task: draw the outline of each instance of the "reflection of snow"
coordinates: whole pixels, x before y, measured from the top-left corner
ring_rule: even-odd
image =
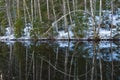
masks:
[[[96,57],[96,59],[101,59],[105,61],[114,61],[112,60],[120,61],[120,56],[118,48],[117,50],[117,45],[116,45],[112,42],[106,41],[103,41],[99,42],[98,46],[95,47],[93,43],[86,43],[88,44],[84,47],[86,51],[87,49],[88,53],[87,55],[83,55],[83,57],[87,58],[91,58]],[[96,48],[96,53],[94,53],[94,50],[92,49]],[[101,50],[98,50],[99,49]]]
[[[59,41],[57,42],[60,48],[61,47],[68,47],[72,48],[74,45],[72,42],[66,41]]]
[[[105,61],[111,61],[115,60],[116,61],[120,61],[120,55],[115,52],[113,52],[108,54],[104,54],[101,56],[101,60],[102,59]]]
[[[115,44],[111,42],[111,43],[107,41],[104,41],[99,43],[99,47],[100,49],[104,48],[117,47],[117,45],[115,45]]]

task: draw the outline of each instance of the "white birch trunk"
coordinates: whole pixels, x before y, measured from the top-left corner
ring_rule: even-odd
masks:
[[[38,0],[38,8],[40,21],[42,22],[42,18],[41,11],[41,5],[40,0]]]
[[[10,0],[5,0],[6,6],[6,12],[8,20],[8,23],[11,30],[9,31],[11,31],[10,34],[14,33],[13,32],[13,27],[11,15],[10,10]]]

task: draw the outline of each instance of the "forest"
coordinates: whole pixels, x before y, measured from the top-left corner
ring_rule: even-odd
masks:
[[[65,34],[66,32],[68,36],[67,38],[71,38],[70,35],[71,35],[70,31],[74,34],[72,38],[83,38],[87,35],[89,35],[88,33],[91,28],[92,28],[93,33],[92,38],[96,38],[99,37],[100,27],[105,28],[107,23],[110,28],[117,27],[111,23],[112,19],[113,18],[107,19],[110,17],[104,16],[104,12],[110,11],[111,17],[116,14],[120,14],[120,13],[118,10],[120,6],[120,4],[119,6],[120,0],[0,0],[0,36],[10,35],[14,35],[15,38],[19,38],[24,36],[28,36],[31,38],[56,38],[57,35],[58,37],[59,31],[60,31],[64,30]],[[99,18],[99,20],[97,22],[96,17],[97,15]],[[6,34],[6,30],[10,30],[7,32]],[[111,29],[111,33],[112,35],[112,31]],[[29,31],[29,35],[28,33]]]
[[[120,0],[0,0],[0,80],[120,80]]]

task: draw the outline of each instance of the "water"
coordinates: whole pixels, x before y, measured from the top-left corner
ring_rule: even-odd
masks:
[[[82,42],[76,42],[54,41],[56,42],[48,41],[40,41],[36,42],[29,42],[29,44],[26,43],[28,42],[16,42],[7,44],[3,42],[0,42],[0,80],[119,80],[120,78],[120,44],[116,44],[120,42],[112,42],[108,41],[96,42],[93,41],[89,42],[86,41]]]

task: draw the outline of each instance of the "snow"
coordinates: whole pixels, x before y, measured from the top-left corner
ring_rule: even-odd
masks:
[[[61,31],[59,31],[58,34],[59,34],[57,38],[68,38],[68,32],[66,32],[63,30]],[[69,31],[69,37],[72,38],[74,36],[72,31]]]
[[[100,29],[99,33],[99,37],[103,39],[110,38],[110,33],[112,32],[104,29]]]
[[[104,48],[117,47],[117,45],[113,44],[113,42],[106,41],[102,41],[99,43],[99,47],[100,49]]]
[[[112,13],[112,12],[108,10],[103,10],[103,15],[104,17],[108,17],[109,18],[108,21],[111,21],[112,18],[112,22],[114,26],[115,25],[116,26],[119,22],[120,24],[120,20],[117,18],[119,17],[118,13],[120,13],[120,9],[119,7],[117,12],[116,10],[117,14],[115,15],[110,14]],[[69,30],[69,35],[68,37],[68,32],[65,32],[65,30],[58,31],[58,35],[57,38],[59,39],[63,38],[61,39],[72,38],[73,38],[74,34],[72,31],[71,27],[74,27],[72,26],[76,24],[73,24],[68,27],[70,27]],[[30,39],[30,32],[32,28],[31,24],[29,22],[27,25],[26,23],[26,27],[25,25],[23,36],[18,39]],[[99,34],[100,38],[104,39],[109,38],[110,38],[110,30],[100,28]],[[5,36],[1,36],[0,39],[4,40],[9,39],[14,39],[15,38],[13,33],[12,35],[11,32],[10,27],[7,27],[6,30]],[[99,16],[95,16],[95,20],[97,23],[98,25],[99,23]],[[92,19],[93,18],[89,17],[89,23],[88,21],[89,25],[92,25]],[[92,32],[91,30],[88,35],[91,35],[91,31]],[[107,23],[107,20],[105,20],[104,23]],[[114,31],[115,33],[115,30]]]
[[[26,39],[30,38],[30,31],[32,30],[32,26],[29,24],[28,23],[24,29],[24,36],[23,34],[24,37],[22,38],[28,38]]]
[[[8,27],[4,30],[6,30],[5,36],[2,36],[1,35],[0,40],[6,40],[15,39],[14,34],[11,34],[11,29],[12,28]]]

